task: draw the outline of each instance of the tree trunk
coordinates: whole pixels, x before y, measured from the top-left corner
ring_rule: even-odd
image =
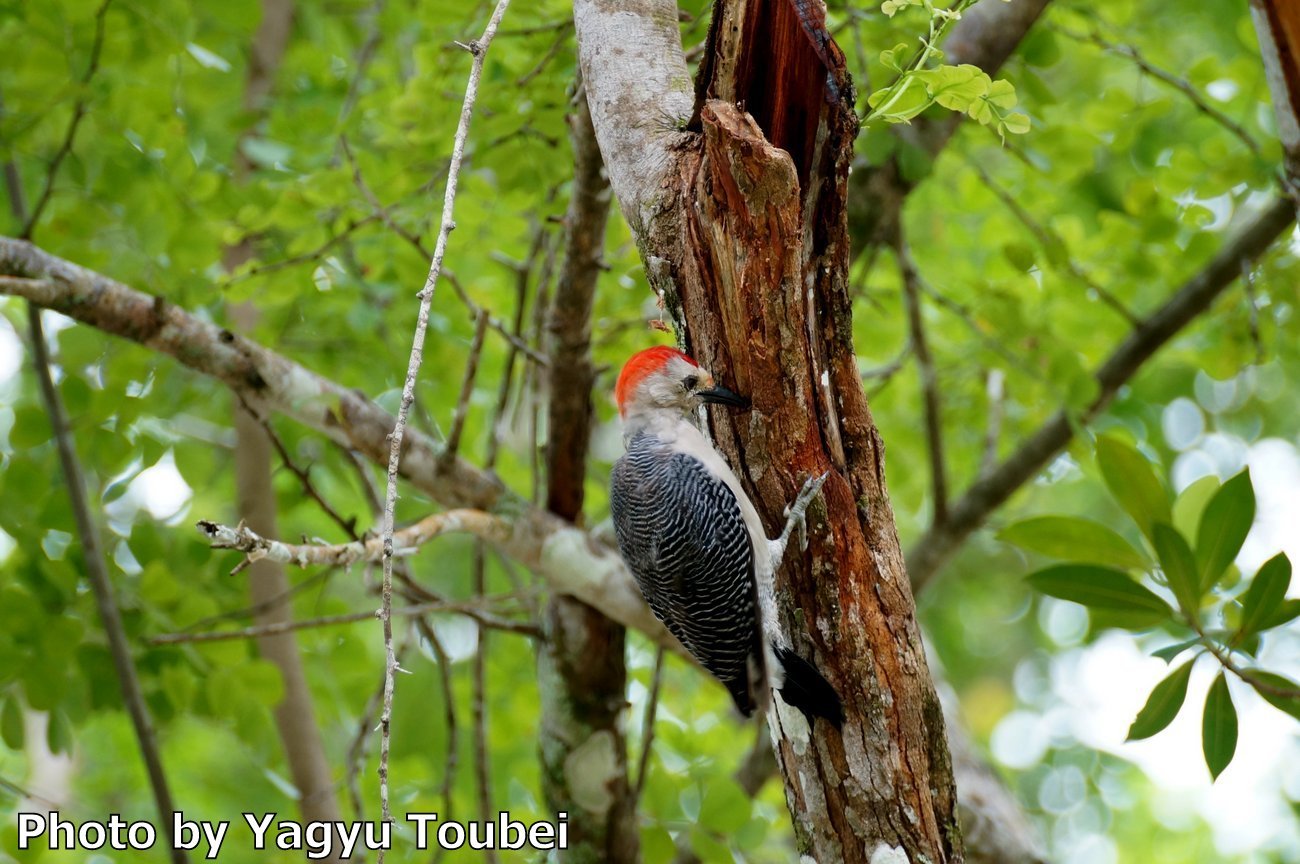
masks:
[[[811,735],[802,716],[783,707],[768,714],[800,851],[818,862],[959,861],[962,854],[942,711],[927,666],[884,480],[883,447],[868,410],[853,350],[845,202],[851,147],[857,130],[852,88],[841,53],[822,26],[819,9],[783,0],[729,0],[718,2],[697,102],[692,100],[676,27],[675,5],[665,0],[579,1],[575,6],[579,53],[598,138],[623,210],[636,235],[652,284],[667,303],[692,354],[724,383],[751,398],[752,411],[711,415],[711,429],[774,536],[783,520],[782,512],[807,477],[829,471],[822,498],[809,513],[810,546],[803,556],[792,554],[776,579],[782,622],[799,653],[815,662],[845,700],[846,723],[841,733],[819,722]]]
[[[563,860],[577,864],[604,862],[624,864],[641,861],[635,803],[629,786],[626,741],[621,720],[626,706],[625,627],[573,596],[557,593],[549,600],[544,618],[545,642],[539,647],[538,660],[542,715],[539,738],[544,790],[550,809],[567,813],[571,841]],[[547,508],[559,517],[581,525],[586,461],[592,420],[592,389],[595,373],[590,353],[591,315],[611,196],[585,102],[580,102],[570,120],[576,172],[565,220],[566,238],[564,259],[548,326],[550,367],[547,457]]]

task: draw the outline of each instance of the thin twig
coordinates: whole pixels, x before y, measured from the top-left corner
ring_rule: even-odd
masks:
[[[149,644],[158,645],[210,642],[249,639],[301,630],[341,625],[374,619],[378,616],[374,610],[307,619],[301,619],[247,627],[236,630],[200,633],[182,632],[157,635],[144,640]],[[463,603],[451,601],[439,601],[394,608],[391,614],[406,617],[424,615],[433,612],[454,612],[467,613],[472,608],[477,612],[483,603],[495,603],[499,599],[514,599],[508,596],[504,598],[485,598],[474,603]],[[521,623],[515,631],[538,635],[537,629]]]
[[[80,92],[74,106],[73,114],[60,147],[51,161],[45,175],[45,181],[41,192],[24,225],[20,238],[30,240],[37,224],[52,195],[56,178],[62,163],[72,150],[80,124],[84,118],[89,102],[89,86],[98,70],[105,34],[105,17],[112,0],[103,0],[95,15],[95,30],[89,64],[80,81]]]
[[[1138,326],[1139,319],[1111,292],[1103,286],[1070,257],[1064,239],[1031,215],[1016,198],[1000,186],[976,160],[967,158],[967,163],[985,185],[1027,230],[1035,236],[1049,260],[1055,258],[1054,251],[1058,252],[1062,270],[1092,292],[1131,326]]]
[[[471,668],[472,684],[471,719],[475,777],[478,800],[478,812],[488,814],[493,813],[488,740],[488,720],[486,704],[487,677],[486,672],[486,659],[488,644],[486,631],[480,628],[476,635],[476,649]],[[485,548],[481,542],[475,545],[472,564],[472,586],[476,597],[485,596]],[[483,859],[494,864],[498,860],[494,849],[489,847]]]
[[[427,642],[436,659],[442,693],[447,733],[447,748],[441,793],[443,800],[443,821],[452,821],[454,811],[454,782],[459,764],[459,726],[455,709],[455,700],[451,670],[451,661],[434,628],[427,618],[421,617],[416,620],[416,626]],[[440,844],[434,858],[435,862],[441,859],[446,849]]]
[[[997,464],[998,449],[1005,406],[1005,374],[1001,369],[993,368],[986,375],[986,393],[989,405],[985,438],[979,473],[980,477],[987,476]]]
[[[634,809],[639,801],[646,781],[649,762],[652,748],[659,695],[661,690],[664,648],[660,645],[656,651],[650,687],[642,723],[642,744],[638,764],[637,775],[631,796],[631,805]]]
[[[458,399],[454,411],[451,428],[446,440],[445,448],[440,458],[448,463],[454,459],[458,451],[468,413],[470,400],[473,392],[483,348],[489,317],[485,310],[479,309],[475,330],[466,362],[466,366]]]
[[[316,261],[334,247],[348,238],[360,229],[381,220],[380,214],[372,214],[361,218],[350,220],[343,229],[312,250],[264,264],[257,265],[230,275],[219,284],[219,289],[224,290],[236,284],[251,278],[272,273],[285,268]]]
[[[436,246],[424,287],[419,293],[420,305],[398,414],[391,438],[382,535],[383,550],[382,624],[386,658],[385,691],[380,723],[381,738],[379,766],[381,817],[384,822],[392,822],[388,777],[394,675],[397,665],[393,651],[391,617],[392,603],[393,540],[398,474],[402,451],[401,446],[421,364],[432,299],[440,274],[450,232],[454,227],[454,204],[464,151],[486,53],[510,0],[499,0],[481,38],[471,44],[469,49],[473,59],[453,146]],[[380,864],[385,860],[385,851],[381,849],[378,856]]]
[[[242,394],[236,393],[236,397],[244,411],[262,427],[285,468],[297,478],[305,494],[314,501],[328,517],[355,541],[361,539],[356,530],[357,519],[355,515],[345,519],[329,504],[315,486],[310,477],[310,467],[304,469],[298,467],[290,455],[287,448],[268,420],[252,408]]]
[[[1248,332],[1255,351],[1255,365],[1262,365],[1265,360],[1265,352],[1260,332],[1259,319],[1259,309],[1255,286],[1255,274],[1253,264],[1249,259],[1242,258],[1241,264],[1243,289],[1247,299],[1248,315]]]
[[[29,302],[28,315],[35,371],[54,436],[82,548],[83,564],[94,594],[124,701],[130,716],[159,815],[172,845],[171,858],[174,864],[185,864],[188,856],[175,843],[172,834],[174,808],[152,722],[135,669],[126,633],[109,578],[99,534],[88,501],[85,482],[63,406],[51,374],[40,309]]]
[[[570,36],[567,29],[560,29],[546,52],[530,70],[519,77],[515,82],[516,87],[523,88],[539,75],[558,55]]]
[[[1094,374],[1100,390],[1092,403],[1081,411],[1059,410],[1020,442],[1019,446],[995,468],[977,480],[950,506],[950,518],[943,528],[929,530],[907,551],[907,568],[916,592],[934,577],[948,556],[1003,502],[1038,474],[1069,442],[1076,430],[1097,416],[1144,365],[1163,346],[1206,311],[1219,296],[1241,276],[1241,260],[1259,258],[1295,224],[1295,206],[1291,198],[1278,198],[1222,244],[1217,254],[1209,260],[1118,345]]]
[[[1217,123],[1239,140],[1257,157],[1263,159],[1261,146],[1241,125],[1210,104],[1198,90],[1187,81],[1168,71],[1153,64],[1132,45],[1118,43],[1108,40],[1096,28],[1086,33],[1059,25],[1050,25],[1054,30],[1071,39],[1092,44],[1104,50],[1113,52],[1130,60],[1142,71],[1183,94],[1196,109]]]
[[[423,257],[432,259],[432,255],[419,236],[396,221],[391,214],[394,205],[384,205],[367,183],[347,139],[341,136],[339,140],[340,147],[350,167],[354,184],[374,210],[372,218],[382,220],[387,227]],[[440,277],[450,284],[458,299],[470,313],[471,318],[477,319],[480,315],[487,315],[488,326],[499,334],[517,350],[525,352],[532,361],[542,366],[548,365],[548,358],[534,350],[510,331],[503,321],[475,302],[463,288],[452,270],[444,267]]]
[[[940,526],[946,521],[948,496],[945,452],[943,436],[940,397],[937,376],[928,345],[922,315],[920,296],[921,279],[901,231],[895,239],[895,247],[909,323],[910,344],[916,357],[921,381],[928,451],[930,459],[933,505],[933,523]]]
[[[882,382],[887,382],[902,369],[913,352],[913,347],[909,341],[892,359],[878,366],[872,367],[861,371],[861,378],[865,381],[876,379]]]
[[[385,691],[386,675],[381,675],[379,684],[368,699],[347,754],[345,784],[349,792],[354,812],[354,818],[360,821],[364,818],[364,802],[360,792],[358,778],[375,723],[375,719]],[[405,642],[397,651],[399,658],[403,656],[408,646]]]
[[[370,20],[367,35],[355,58],[355,70],[349,82],[349,86],[336,122],[338,129],[343,127],[359,99],[361,86],[369,66],[373,59],[383,35],[382,19],[388,0],[377,0],[363,15]]]
[[[63,405],[53,380],[40,308],[29,300],[27,310],[35,374],[53,433],[82,549],[83,564],[94,595],[120,689],[132,723],[158,814],[170,843],[172,864],[186,864],[188,857],[175,843],[171,815],[175,809],[151,718],[142,691],[105,562],[102,544],[87,497],[86,484]],[[48,168],[43,189],[35,208],[28,215],[18,170],[12,158],[6,161],[4,172],[11,210],[16,222],[24,224],[21,238],[29,240],[50,197],[60,165],[71,151],[88,103],[86,92],[97,70],[104,37],[104,19],[111,0],[104,0],[97,12],[91,60],[81,82],[82,89],[61,146]]]

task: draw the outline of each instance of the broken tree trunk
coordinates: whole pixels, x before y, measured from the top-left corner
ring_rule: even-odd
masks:
[[[810,547],[802,556],[792,552],[776,583],[783,625],[801,654],[815,663],[843,697],[847,719],[841,734],[820,721],[810,733],[802,716],[783,707],[768,715],[801,853],[819,862],[960,861],[952,772],[940,706],[927,666],[884,480],[883,447],[868,410],[853,349],[845,209],[848,171],[857,125],[844,58],[823,27],[818,0],[719,0],[696,97],[682,54],[675,5],[669,0],[576,0],[575,9],[580,61],[597,136],[621,207],[637,239],[652,286],[663,297],[690,352],[725,384],[751,397],[752,411],[712,414],[710,428],[774,536],[804,478],[829,470],[822,500],[809,512]]]

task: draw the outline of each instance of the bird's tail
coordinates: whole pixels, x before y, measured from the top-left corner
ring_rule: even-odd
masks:
[[[811,662],[806,661],[789,648],[773,645],[774,650],[783,672],[783,681],[777,689],[785,702],[801,711],[811,727],[814,717],[823,717],[838,729],[842,726],[844,718],[842,703],[834,688]]]

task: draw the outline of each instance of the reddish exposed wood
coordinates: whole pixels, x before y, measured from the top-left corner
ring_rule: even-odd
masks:
[[[1286,0],[1251,0],[1252,13],[1259,38],[1262,58],[1278,120],[1278,132],[1286,154],[1289,176],[1294,180],[1300,173],[1300,4]]]
[[[856,126],[850,85],[838,48],[828,41],[819,52],[790,0],[722,3],[709,91],[719,97],[705,102],[700,113],[702,148],[681,159],[680,235],[686,237],[673,274],[691,352],[720,379],[752,399],[752,412],[711,414],[715,442],[731,459],[773,536],[783,521],[782,511],[808,476],[830,470],[822,504],[810,511],[811,548],[777,576],[784,627],[842,694],[849,719],[842,736],[819,722],[807,747],[795,720],[782,713],[773,728],[800,847],[820,861],[868,861],[879,846],[900,847],[912,860],[953,861],[961,857],[951,773],[942,717],[925,661],[883,476],[883,449],[868,410],[853,352],[845,207],[849,159]]]
[[[819,720],[811,736],[798,712],[769,718],[800,851],[822,864],[892,860],[951,862],[962,859],[952,775],[940,706],[927,668],[883,476],[883,449],[866,404],[853,349],[846,205],[849,162],[857,127],[851,82],[811,0],[719,0],[692,112],[684,133],[655,127],[636,104],[647,62],[673,68],[676,59],[638,57],[634,64],[612,34],[625,22],[661,43],[678,37],[663,0],[574,0],[580,59],[597,134],[621,207],[638,241],[651,285],[663,296],[692,354],[727,384],[752,398],[752,411],[712,414],[710,428],[774,536],[783,520],[783,511],[809,474],[832,472],[809,516],[812,546],[805,554],[791,553],[777,578],[781,622],[799,652],[820,668],[844,698],[847,719],[842,734]],[[663,102],[675,107],[689,91],[665,84]]]

